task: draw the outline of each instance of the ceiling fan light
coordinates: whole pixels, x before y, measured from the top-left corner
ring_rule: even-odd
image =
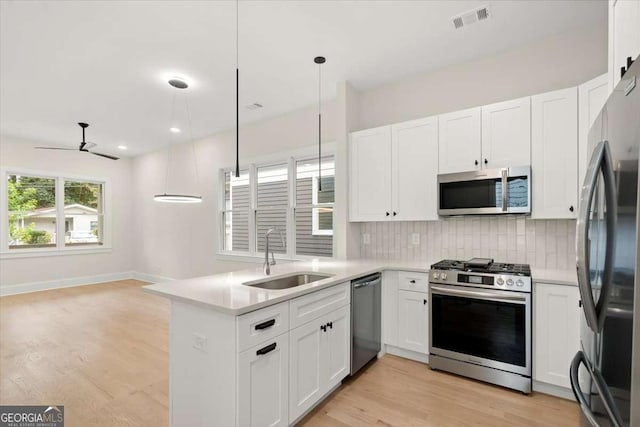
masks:
[[[179,194],[164,194],[159,194],[154,196],[154,201],[166,203],[202,203],[202,197],[200,196]]]

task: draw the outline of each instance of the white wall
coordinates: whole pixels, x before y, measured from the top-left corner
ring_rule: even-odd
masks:
[[[20,284],[31,284],[38,282],[64,280],[71,278],[128,272],[134,269],[133,254],[133,239],[131,187],[131,160],[126,158],[113,161],[82,153],[47,150],[35,150],[36,143],[0,135],[0,166],[4,168],[16,168],[92,177],[107,178],[111,184],[112,228],[112,249],[110,253],[5,259],[0,260],[0,288]],[[5,223],[0,228],[2,232],[6,232]]]
[[[136,157],[133,161],[134,220],[137,244],[135,261],[137,270],[149,274],[177,278],[190,277],[247,268],[247,263],[221,260],[216,257],[218,231],[218,173],[220,168],[232,167],[235,162],[235,131],[229,131],[200,140],[193,145],[198,162],[199,180],[196,187],[191,144],[176,145],[171,149],[170,180],[168,191],[193,193],[194,186],[203,198],[203,203],[196,205],[176,205],[159,203],[152,200],[154,194],[164,192],[165,171],[167,156],[166,150]],[[241,164],[250,158],[268,156],[278,152],[290,151],[317,144],[317,109],[311,108],[241,127],[240,135],[240,158]],[[335,102],[329,102],[323,108],[323,142],[335,141]]]
[[[409,120],[544,92],[578,85],[607,72],[607,24],[604,20],[601,25],[574,32],[561,34],[492,56],[461,64],[451,66],[400,81],[386,84],[377,88],[361,92],[359,98],[358,130]]]

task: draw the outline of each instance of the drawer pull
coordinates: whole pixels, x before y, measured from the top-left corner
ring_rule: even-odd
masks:
[[[416,280],[415,279],[411,279],[410,282],[410,283],[415,284],[416,282]]]
[[[270,319],[270,320],[263,322],[259,324],[255,325],[254,329],[257,330],[261,330],[266,329],[275,325],[276,321],[275,319]]]
[[[264,355],[276,349],[277,343],[273,343],[260,349],[256,351],[256,355]]]

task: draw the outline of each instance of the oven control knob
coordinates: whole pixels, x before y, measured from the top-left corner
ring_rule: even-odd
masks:
[[[441,272],[441,276],[440,274],[442,280],[445,280],[447,277],[447,275],[444,271],[442,274]]]
[[[506,283],[507,283],[508,286],[513,286],[514,284],[513,280],[511,279],[507,279]]]
[[[433,278],[437,280],[437,278],[438,280],[440,276],[439,273],[435,272],[433,274]]]
[[[503,279],[499,277],[497,280],[497,284],[501,286],[504,285],[504,281]]]
[[[516,282],[516,285],[519,287],[523,287],[524,285],[524,281],[523,283],[522,279],[518,279]]]

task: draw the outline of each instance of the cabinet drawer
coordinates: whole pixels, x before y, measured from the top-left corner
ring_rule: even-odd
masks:
[[[238,352],[241,352],[259,344],[266,340],[271,339],[289,330],[289,302],[284,302],[279,304],[252,312],[238,317],[237,322],[237,330]]]
[[[346,282],[326,289],[303,296],[290,301],[290,321],[292,329],[304,324],[332,311],[350,303],[351,291],[350,283]]]
[[[428,292],[428,274],[424,273],[403,272],[399,272],[398,275],[399,280],[398,285],[400,290],[414,291],[421,292]]]

